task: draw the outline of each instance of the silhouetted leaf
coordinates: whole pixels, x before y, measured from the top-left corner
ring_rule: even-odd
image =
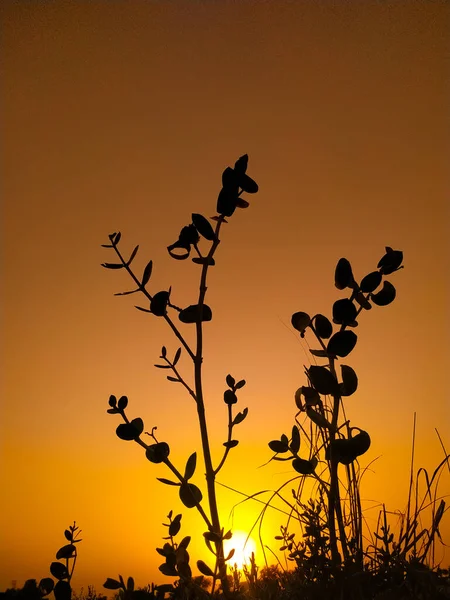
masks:
[[[120,263],[102,263],[101,266],[108,269],[120,269],[124,267],[124,265]]]
[[[120,241],[121,237],[121,232],[115,233],[113,242],[116,246]]]
[[[248,408],[246,408],[241,412],[237,413],[232,422],[233,426],[238,424],[242,422],[246,417],[248,414]]]
[[[214,573],[210,567],[204,562],[202,560],[198,560],[197,563],[197,567],[201,574],[202,574],[208,577],[213,577]]]
[[[150,313],[152,313],[152,311],[139,306],[135,306],[135,308],[143,312]]]
[[[303,335],[306,329],[309,325],[311,321],[310,317],[307,313],[303,312],[297,312],[292,315],[291,319],[291,323],[293,327]]]
[[[118,414],[120,411],[116,408],[112,408],[107,410],[107,413],[112,414]]]
[[[238,177],[244,175],[246,172],[248,164],[248,155],[244,154],[236,161],[234,167],[234,171]]]
[[[56,559],[59,560],[64,559],[71,558],[75,551],[75,545],[71,543],[64,546],[60,548],[56,554]]]
[[[176,377],[168,376],[167,375],[167,380],[171,381],[172,382],[180,382],[180,379]]]
[[[360,284],[360,288],[362,292],[367,293],[373,292],[381,283],[382,279],[382,274],[378,271],[374,271],[365,276],[362,280]]]
[[[126,586],[127,592],[132,593],[134,590],[134,581],[133,577],[128,577]]]
[[[161,351],[161,358],[165,358],[167,354],[167,350],[165,346],[162,346]]]
[[[171,366],[170,365],[166,365],[154,364],[154,367],[162,369],[171,369]]]
[[[298,427],[295,424],[292,428],[292,435],[291,440],[289,446],[289,448],[293,454],[297,454],[299,450],[300,446],[300,435]]]
[[[224,401],[227,405],[231,405],[237,403],[238,400],[236,394],[231,390],[229,389],[224,392]]]
[[[370,310],[372,307],[370,303],[363,293],[359,291],[355,296],[356,301],[360,306],[366,310]]]
[[[239,380],[235,385],[235,390],[240,389],[245,386],[246,382],[245,380]]]
[[[338,262],[336,267],[335,274],[335,284],[336,288],[341,290],[348,287],[352,287],[354,280],[351,265],[349,261],[345,258],[341,258]]]
[[[256,182],[251,178],[247,175],[244,175],[239,177],[239,184],[243,191],[247,193],[256,193],[258,190],[258,186]]]
[[[286,442],[279,440],[273,440],[268,443],[269,447],[273,452],[278,453],[284,453],[288,451],[289,450],[289,446],[287,440]]]
[[[207,240],[212,241],[216,239],[216,236],[212,227],[208,220],[200,214],[192,213],[192,219],[193,223],[199,233]]]
[[[149,446],[146,451],[146,458],[151,462],[156,463],[160,463],[164,461],[168,457],[170,453],[170,449],[167,443],[163,442],[159,442]]]
[[[201,502],[202,498],[201,492],[199,488],[193,484],[189,483],[183,483],[180,487],[179,494],[180,498],[184,505],[188,508],[192,508]]]
[[[103,587],[107,589],[114,590],[120,589],[121,585],[121,583],[120,582],[116,580],[111,578],[107,578],[104,584],[103,583]]]
[[[157,478],[158,481],[167,485],[175,486],[179,486],[181,484],[178,482],[174,482],[170,480],[163,478]]]
[[[188,480],[193,476],[195,471],[197,458],[196,452],[194,452],[194,453],[190,455],[186,464],[184,477],[187,481]]]
[[[144,429],[144,425],[142,419],[137,418],[128,423],[123,423],[118,426],[116,430],[116,433],[119,438],[126,441],[131,441],[137,439],[140,435]]]
[[[203,265],[204,264],[208,264],[209,266],[213,266],[215,265],[215,261],[214,258],[210,257],[194,257],[193,259],[192,257],[192,262]]]
[[[236,201],[236,207],[244,209],[249,207],[249,202],[244,199],[240,197],[238,197]]]
[[[236,208],[238,200],[237,191],[237,186],[236,191],[224,188],[219,192],[217,203],[217,212],[222,215],[228,217],[232,216]]]
[[[313,355],[317,357],[325,358],[328,357],[328,353],[324,350],[320,349],[309,349],[309,352]]]
[[[326,450],[325,457],[327,460],[331,460],[343,464],[348,465],[355,460],[357,456],[352,445],[351,440],[345,439],[336,439],[331,441]]]
[[[396,295],[396,290],[394,286],[388,281],[384,281],[383,286],[381,290],[375,294],[371,294],[371,301],[375,304],[379,306],[385,306],[391,303],[395,299]]]
[[[353,394],[356,390],[358,386],[358,379],[355,371],[350,366],[341,364],[341,370],[342,382],[340,385],[340,392],[341,396],[349,396]]]
[[[239,441],[237,440],[229,440],[231,441],[224,442],[223,445],[225,447],[229,449],[230,449],[237,446],[239,443]]]
[[[73,537],[73,533],[67,529],[64,532],[64,534],[66,538],[69,542],[72,542]]]
[[[169,299],[169,291],[160,291],[154,295],[150,303],[150,308],[151,312],[157,316],[163,316],[166,314],[166,310]]]
[[[139,245],[137,245],[133,250],[131,255],[127,263],[128,267],[134,259],[138,251],[139,247]]]
[[[175,366],[179,360],[179,359],[181,355],[181,348],[182,347],[178,348],[175,354],[173,361],[173,365]]]
[[[334,323],[347,325],[354,322],[357,315],[357,311],[356,307],[350,299],[341,299],[334,302],[333,307],[333,319]]]
[[[318,427],[323,428],[331,429],[331,425],[324,415],[323,415],[317,411],[310,407],[306,407],[306,413],[313,423],[315,423]]]
[[[403,261],[403,254],[401,251],[395,250],[389,247],[386,247],[386,253],[380,260],[377,266],[380,270],[383,275],[388,275],[399,269],[401,264]]]
[[[351,439],[352,446],[357,456],[364,454],[369,449],[371,444],[371,440],[369,435],[366,431],[360,430],[358,434]]]
[[[181,526],[181,515],[177,515],[172,521],[169,526],[169,535],[172,537],[176,536],[180,530]]]
[[[167,576],[178,576],[178,573],[175,566],[170,565],[166,564],[159,565],[159,569],[161,573]]]
[[[109,236],[108,236],[111,241],[113,241],[117,234],[117,232],[113,232],[115,233],[109,234]]]
[[[66,578],[68,575],[68,571],[66,567],[63,563],[57,562],[52,562],[50,566],[50,571],[53,576],[54,577],[59,580]]]
[[[314,388],[305,386],[301,386],[295,393],[295,400],[297,407],[301,410],[305,410],[300,396],[304,396],[305,400],[305,406],[311,406],[319,404],[321,402],[319,394]]]
[[[335,377],[329,370],[322,366],[317,366],[313,365],[307,370],[308,376],[310,380],[312,385],[318,393],[326,395],[329,394],[337,394],[339,389],[338,387],[338,383]]]
[[[184,548],[185,550],[188,546],[191,540],[191,538],[190,536],[186,536],[179,542],[178,547],[180,548]]]
[[[226,382],[227,384],[230,388],[234,388],[235,384],[236,383],[234,378],[229,374],[226,377]]]
[[[127,406],[128,404],[128,400],[127,396],[121,396],[118,401],[118,407],[120,410],[124,410]]]
[[[143,273],[141,284],[143,287],[147,284],[150,279],[152,273],[153,263],[151,259],[146,266]]]
[[[328,318],[321,314],[317,314],[314,319],[314,325],[316,332],[319,337],[323,339],[327,339],[331,336],[333,329],[332,325]]]
[[[235,548],[231,549],[227,556],[224,559],[225,562],[229,561],[234,555],[235,553]]]
[[[131,294],[139,292],[141,290],[138,288],[133,290],[122,292],[117,293],[113,294],[116,296],[125,295],[131,295]]]
[[[111,407],[115,407],[117,403],[117,400],[115,396],[114,395],[110,395],[109,400],[109,404]]]
[[[344,330],[338,332],[333,335],[329,342],[327,346],[327,352],[332,355],[335,355],[341,357],[345,357],[352,351],[356,344],[357,340],[357,335],[352,331]]]
[[[71,600],[72,590],[69,582],[60,580],[56,584],[53,591],[56,600]]]
[[[200,320],[203,322],[210,321],[212,318],[212,312],[209,306],[203,303],[202,310],[200,311],[200,305],[191,305],[181,311],[178,316],[180,321],[184,323],[195,323]],[[201,320],[200,317],[200,312],[201,312]]]
[[[39,590],[41,594],[41,596],[44,596],[49,594],[53,591],[54,587],[54,582],[51,578],[47,577],[48,578],[42,578],[39,583]]]
[[[292,465],[295,471],[303,475],[309,475],[313,473],[315,469],[315,465],[313,461],[307,460],[297,457],[292,460]]]

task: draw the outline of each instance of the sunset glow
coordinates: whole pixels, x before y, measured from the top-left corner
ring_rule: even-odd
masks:
[[[258,561],[257,548],[256,542],[244,532],[238,530],[233,532],[233,536],[230,540],[226,540],[224,544],[225,555],[227,556],[232,549],[236,550],[229,562],[230,565],[236,565],[238,569],[242,569],[243,565],[249,565],[252,552],[255,556],[257,562]]]

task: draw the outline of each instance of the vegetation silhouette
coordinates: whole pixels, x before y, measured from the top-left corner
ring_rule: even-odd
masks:
[[[255,526],[260,525],[276,497],[288,506],[288,518],[276,538],[291,570],[281,564],[269,565],[265,554],[265,566],[260,571],[254,557],[241,571],[232,567],[233,549],[225,556],[224,541],[232,538],[232,532],[223,529],[217,498],[217,477],[233,448],[237,447],[236,428],[248,416],[248,408],[236,412],[236,405],[245,381],[226,374],[223,399],[227,409],[227,435],[219,461],[212,461],[203,390],[203,327],[214,315],[206,301],[208,272],[214,265],[222,227],[235,213],[237,208],[246,209],[250,203],[241,196],[258,192],[258,184],[247,175],[248,155],[244,155],[223,171],[216,212],[210,219],[196,213],[166,250],[174,260],[192,260],[199,268],[198,296],[194,304],[181,304],[171,289],[148,291],[154,265],[150,259],[140,276],[131,266],[140,248],[136,246],[127,259],[119,246],[122,233],[112,233],[104,247],[114,252],[118,261],[102,263],[105,269],[126,271],[134,283],[134,288],[115,295],[143,294],[146,303],[136,309],[165,321],[180,345],[173,354],[163,345],[156,368],[166,370],[168,382],[181,384],[196,407],[201,440],[201,456],[205,469],[205,481],[193,483],[197,467],[197,451],[193,451],[182,469],[172,462],[169,441],[158,438],[155,425],[147,433],[142,417],[128,417],[128,397],[111,395],[107,412],[123,419],[115,431],[120,440],[131,441],[142,447],[149,462],[166,467],[172,478],[158,477],[161,483],[175,488],[184,507],[197,510],[205,523],[204,540],[213,557],[209,565],[200,559],[196,563],[200,576],[193,576],[188,549],[191,537],[180,537],[182,515],[168,512],[163,546],[156,549],[164,560],[159,568],[162,575],[176,578],[172,583],[136,588],[133,577],[106,578],[104,588],[115,592],[119,600],[147,600],[165,598],[250,598],[268,600],[348,598],[358,600],[401,598],[422,599],[450,598],[449,572],[435,564],[435,544],[441,539],[439,527],[447,506],[438,493],[439,480],[446,465],[450,472],[449,457],[441,440],[444,457],[431,475],[424,469],[414,470],[415,420],[413,434],[409,492],[405,513],[400,515],[400,526],[393,530],[386,507],[382,504],[376,531],[372,534],[365,521],[360,492],[362,476],[367,468],[362,469],[358,461],[371,446],[370,433],[353,424],[346,412],[346,400],[358,390],[358,376],[352,367],[339,361],[348,357],[357,345],[358,319],[374,307],[386,307],[396,298],[396,290],[389,278],[403,267],[403,253],[388,246],[375,268],[361,278],[355,278],[349,259],[340,258],[335,269],[335,287],[346,296],[333,302],[331,320],[324,315],[295,312],[290,321],[301,338],[312,334],[317,347],[309,349],[315,363],[304,370],[305,380],[293,395],[297,412],[291,430],[268,443],[274,461],[290,461],[292,476],[263,503],[260,491],[245,499],[264,504]],[[22,590],[8,590],[4,596],[28,600],[39,600],[54,591],[56,600],[72,600],[71,581],[76,561],[79,530],[75,524],[64,532],[68,543],[57,551],[56,561],[49,567],[54,579],[29,580]],[[182,371],[179,361],[183,353],[192,363],[191,378]],[[87,595],[73,600],[104,600],[90,587]],[[195,327],[195,346],[191,346],[182,332]],[[304,501],[305,481],[313,480],[313,496]],[[295,481],[289,500],[282,494]],[[425,483],[424,494],[420,494],[421,481]]]

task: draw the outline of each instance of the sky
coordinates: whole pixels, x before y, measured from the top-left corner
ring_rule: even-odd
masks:
[[[267,442],[291,430],[296,410],[293,392],[305,383],[304,368],[312,363],[308,347],[289,324],[293,312],[330,314],[333,301],[345,295],[334,287],[334,268],[339,257],[348,257],[358,278],[372,271],[388,245],[404,252],[404,268],[390,277],[397,289],[396,302],[361,315],[356,348],[346,360],[359,374],[359,390],[345,405],[352,424],[370,432],[373,446],[360,462],[369,466],[362,485],[368,523],[375,525],[379,502],[392,511],[406,508],[413,418],[417,414],[415,463],[431,472],[444,456],[435,428],[450,449],[450,405],[448,401],[448,179],[445,168],[449,153],[448,93],[449,7],[447,2],[229,1],[6,1],[0,2],[2,101],[1,251],[2,303],[0,590],[26,579],[46,577],[67,526],[75,520],[83,531],[73,585],[78,589],[93,583],[99,592],[106,577],[133,575],[139,585],[164,580],[157,570],[168,510],[183,513],[181,534],[191,536],[191,560],[208,559],[202,540],[203,526],[195,512],[184,508],[173,489],[155,480],[170,473],[147,461],[141,448],[116,437],[117,416],[106,413],[109,394],[129,396],[129,416],[139,416],[171,445],[173,461],[182,469],[188,456],[200,446],[195,407],[181,387],[166,381],[164,372],[154,368],[163,343],[172,355],[179,346],[162,319],[135,310],[136,296],[114,297],[113,293],[131,289],[125,273],[101,269],[100,263],[113,260],[112,252],[100,247],[112,231],[121,231],[123,251],[141,245],[135,263],[138,272],[153,259],[152,293],[171,287],[175,305],[194,304],[198,288],[198,267],[190,261],[173,261],[165,250],[194,213],[214,215],[223,169],[248,152],[250,174],[261,186],[247,210],[238,210],[225,227],[208,283],[207,301],[215,316],[205,327],[204,386],[214,457],[219,457],[226,437],[225,375],[246,379],[237,407],[250,409],[218,482],[246,494],[276,489],[293,475],[288,464],[271,462]],[[219,496],[223,524],[248,532],[263,506],[221,486]],[[275,538],[286,516],[269,508],[261,530],[264,543],[276,552]],[[443,471],[439,492],[450,494],[449,471]],[[450,542],[448,512],[441,529]],[[183,355],[179,363],[189,377],[189,362]],[[202,486],[201,468],[193,481]]]

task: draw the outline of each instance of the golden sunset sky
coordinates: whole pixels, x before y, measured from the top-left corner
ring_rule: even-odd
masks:
[[[249,417],[237,429],[239,442],[218,480],[247,494],[275,489],[294,475],[290,463],[271,463],[267,442],[291,430],[296,410],[293,392],[305,383],[304,366],[312,364],[307,345],[290,326],[295,311],[330,314],[333,301],[346,295],[334,287],[334,268],[339,257],[349,258],[358,279],[372,271],[388,246],[403,250],[405,268],[389,277],[398,290],[394,304],[361,315],[356,348],[346,360],[359,374],[359,391],[345,403],[351,423],[370,432],[373,447],[361,460],[362,467],[378,457],[364,477],[362,493],[368,507],[384,501],[389,511],[406,508],[413,416],[417,412],[416,464],[431,471],[444,458],[435,429],[450,449],[448,281],[449,265],[448,157],[449,153],[448,99],[449,3],[442,1],[157,1],[5,1],[0,2],[2,98],[2,326],[0,588],[47,575],[57,549],[64,544],[63,530],[76,519],[83,532],[73,584],[76,589],[93,583],[99,592],[106,577],[134,575],[138,585],[166,580],[158,571],[165,517],[169,510],[183,513],[181,534],[191,536],[190,557],[208,559],[197,512],[183,508],[174,489],[156,481],[170,472],[147,461],[141,447],[115,437],[119,417],[106,414],[109,394],[129,395],[129,416],[144,418],[146,431],[156,425],[180,470],[199,443],[195,406],[179,385],[165,381],[166,372],[154,369],[163,343],[172,355],[179,345],[163,321],[132,308],[143,298],[112,296],[132,286],[125,273],[99,267],[114,256],[100,246],[111,232],[121,230],[123,251],[141,245],[135,262],[138,272],[153,258],[152,293],[172,287],[172,301],[181,306],[196,303],[199,268],[190,261],[172,261],[166,250],[195,211],[209,217],[214,214],[223,169],[248,152],[250,174],[261,186],[247,210],[238,210],[223,230],[214,268],[210,272],[207,301],[215,317],[205,325],[205,383],[208,417],[216,462],[226,437],[225,375],[247,379],[236,408],[249,407]],[[224,524],[248,532],[262,505],[249,501],[229,511],[244,497],[223,488],[219,501]],[[262,530],[264,543],[277,551],[275,537],[286,520],[281,513],[269,509]],[[450,494],[449,473],[443,471],[440,494]],[[441,534],[450,543],[450,519],[446,513]],[[370,525],[376,522],[378,507],[366,512]],[[189,361],[183,356],[179,364],[189,378]],[[203,486],[201,464],[193,481]]]

